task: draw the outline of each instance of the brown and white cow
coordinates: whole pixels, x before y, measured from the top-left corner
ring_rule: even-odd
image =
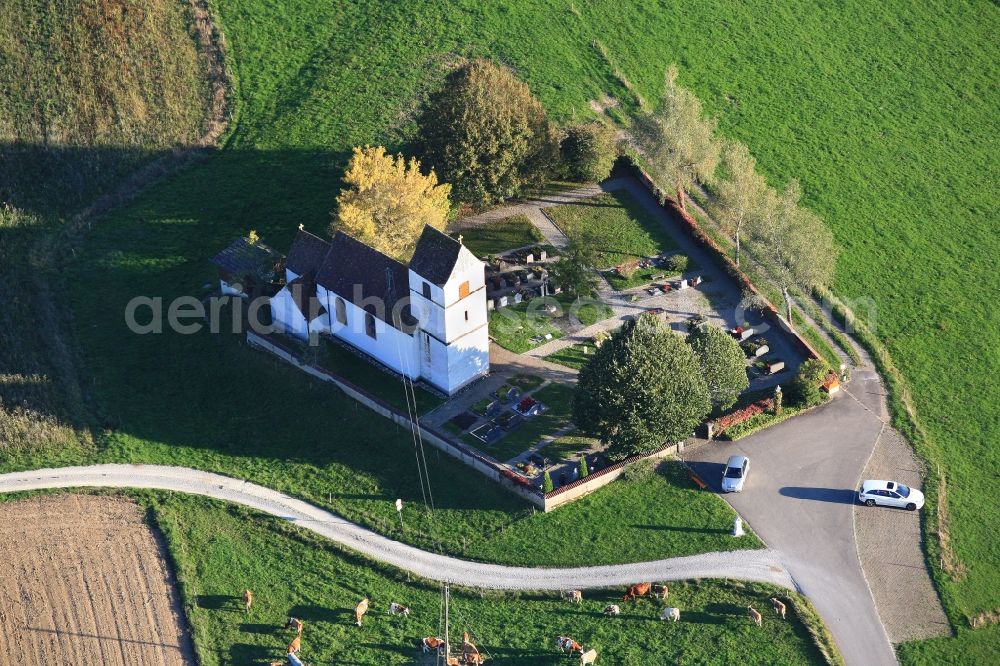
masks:
[[[438,637],[429,636],[422,639],[421,643],[424,654],[433,651],[439,651],[444,649],[444,640]]]
[[[616,604],[612,604],[604,607],[603,613],[608,616],[616,616],[620,615],[620,607]]]
[[[669,593],[669,589],[667,585],[662,585],[654,584],[651,588],[651,593],[653,596],[663,600],[667,600]]]
[[[303,633],[304,624],[301,620],[295,617],[289,617],[286,627],[291,629],[299,635]]]
[[[770,601],[775,612],[778,615],[783,619],[786,619],[786,604],[773,596]]]
[[[762,617],[761,613],[752,607],[752,605],[748,605],[747,609],[748,615],[753,622],[759,627],[762,626]]]
[[[575,652],[583,653],[582,646],[571,638],[566,636],[557,636],[556,641],[557,647],[563,652],[571,655]]]
[[[362,619],[367,612],[369,607],[369,601],[366,597],[359,602],[355,608],[355,617],[357,626],[362,626]]]
[[[582,603],[582,591],[578,590],[567,590],[562,593],[562,598],[573,603]]]
[[[388,611],[390,615],[396,615],[409,616],[410,610],[406,607],[401,604],[395,602],[391,602]]]
[[[246,589],[243,594],[243,603],[247,614],[250,613],[253,601],[253,594],[250,589]]]
[[[287,654],[294,654],[301,650],[301,636],[297,635],[291,642],[288,647]]]

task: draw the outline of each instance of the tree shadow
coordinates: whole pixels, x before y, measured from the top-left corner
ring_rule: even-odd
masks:
[[[849,489],[840,489],[808,487],[787,486],[779,489],[779,494],[783,496],[792,498],[843,504],[856,504],[856,491]]]

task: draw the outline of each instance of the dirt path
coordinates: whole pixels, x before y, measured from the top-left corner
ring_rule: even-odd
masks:
[[[179,597],[159,536],[143,523],[140,507],[124,498],[79,495],[54,495],[0,504],[0,664],[59,664],[117,666],[144,664],[159,666],[192,666],[197,663],[182,613]]]
[[[715,553],[630,564],[573,568],[542,568],[514,567],[472,562],[427,552],[387,538],[350,522],[341,517],[273,490],[241,480],[187,468],[146,465],[111,465],[37,470],[0,475],[0,493],[51,488],[91,487],[148,488],[175,491],[206,496],[239,504],[286,520],[369,557],[431,580],[448,581],[465,586],[489,589],[527,590],[558,590],[570,588],[591,588],[633,584],[649,580],[668,581],[696,578],[726,578],[765,582],[795,589],[792,579],[773,550],[750,550]]]

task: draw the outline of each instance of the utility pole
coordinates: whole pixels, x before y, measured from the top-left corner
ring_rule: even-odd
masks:
[[[445,596],[445,648],[444,652],[445,658],[444,660],[445,666],[447,666],[450,655],[449,617],[450,584],[451,583],[445,582],[445,588],[444,592]]]

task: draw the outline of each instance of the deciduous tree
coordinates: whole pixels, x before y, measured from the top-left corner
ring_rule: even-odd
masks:
[[[745,355],[739,345],[728,333],[717,327],[706,324],[695,328],[689,333],[687,340],[698,358],[702,374],[707,384],[713,403],[725,409],[731,407],[736,401],[740,393],[748,388],[749,382],[747,375]]]
[[[573,405],[574,421],[581,430],[608,443],[608,454],[615,459],[652,451],[666,443],[679,441],[687,437],[711,410],[710,395],[693,349],[655,317],[644,315],[624,324],[599,348],[590,362],[581,369]]]
[[[393,156],[386,153],[385,147],[355,148],[344,179],[348,186],[337,198],[337,208],[331,228],[332,232],[342,230],[386,254],[404,260],[411,256],[424,225],[443,230],[446,225],[450,206],[449,196],[451,185],[439,184],[434,171],[424,176],[417,160],[413,157],[407,162],[402,155]]]
[[[637,118],[633,130],[633,138],[637,147],[645,157],[654,179],[665,185],[669,183],[675,186],[679,203],[686,209],[685,192],[696,183],[711,183],[714,179],[720,156],[720,145],[714,134],[716,127],[715,120],[704,116],[700,100],[690,91],[677,84],[678,69],[672,64],[668,69],[665,78],[665,87],[660,108]]]
[[[549,274],[551,280],[569,294],[576,297],[588,297],[593,295],[599,282],[594,269],[596,262],[595,254],[586,245],[570,241],[562,250],[558,261],[549,264]]]
[[[837,253],[831,232],[816,214],[799,206],[801,188],[796,180],[792,180],[780,195],[770,191],[762,205],[762,212],[750,239],[755,254],[780,289],[785,302],[786,318],[791,322],[791,298],[789,289],[795,286],[807,289],[817,286],[827,287],[833,275]]]
[[[733,141],[727,142],[722,152],[723,175],[715,183],[716,199],[711,211],[722,227],[723,231],[734,238],[736,253],[736,265],[740,266],[741,256],[741,241],[744,232],[758,220],[769,189],[765,179],[756,171],[756,162],[744,143]]]
[[[541,104],[508,68],[483,60],[474,60],[449,75],[442,89],[433,96],[418,122],[425,159],[445,181],[453,184],[455,197],[478,207],[485,206],[518,195],[525,185],[543,182],[558,161],[558,138]]]
[[[560,145],[562,163],[568,179],[579,182],[595,182],[603,180],[609,176],[617,155],[616,137],[614,129],[599,122],[569,126]]]

